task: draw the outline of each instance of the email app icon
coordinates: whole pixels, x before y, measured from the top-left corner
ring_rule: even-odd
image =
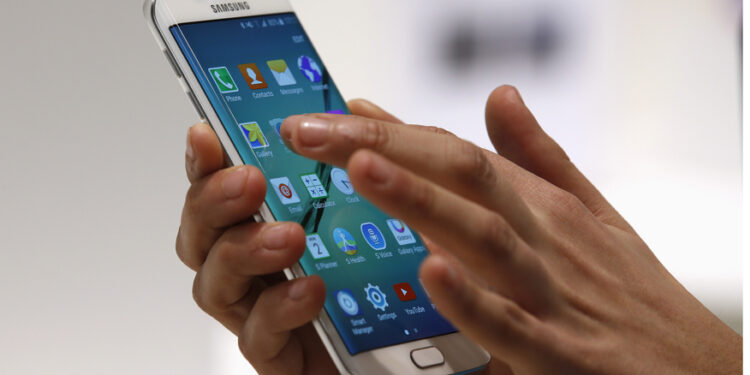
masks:
[[[267,61],[267,63],[274,77],[280,86],[295,85],[296,81],[291,72],[286,62],[283,59],[273,60]]]

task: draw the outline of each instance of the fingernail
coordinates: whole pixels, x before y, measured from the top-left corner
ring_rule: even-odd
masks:
[[[243,167],[238,167],[229,171],[224,175],[221,182],[221,186],[226,198],[229,199],[233,199],[239,197],[242,193],[247,180],[247,169]]]
[[[306,121],[301,124],[298,131],[299,143],[304,147],[315,147],[323,145],[329,137],[330,129],[330,124],[320,119],[316,119],[311,121]]]
[[[281,224],[283,225],[274,225],[267,229],[263,233],[263,244],[264,248],[271,250],[278,250],[286,248],[289,234],[289,229],[288,225]]]
[[[514,102],[523,103],[523,100],[518,89],[514,86],[510,86],[511,90],[510,89],[511,95],[510,93],[509,99]]]
[[[191,134],[192,127],[188,132],[187,138],[186,141],[186,155],[189,160],[193,160],[194,158],[194,151],[192,143]]]
[[[386,164],[385,160],[379,157],[371,156],[370,159],[370,164],[368,169],[365,175],[372,181],[370,182],[381,184],[386,182],[389,178],[392,172],[390,166]]]
[[[289,289],[288,294],[289,298],[296,301],[302,299],[306,295],[305,291],[307,282],[306,283],[306,279],[301,279],[295,281]]]

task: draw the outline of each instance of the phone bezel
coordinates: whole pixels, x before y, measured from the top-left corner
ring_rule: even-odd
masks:
[[[434,375],[470,371],[486,365],[490,358],[488,353],[458,332],[403,343],[375,349],[351,355],[324,308],[312,323],[339,371],[352,374],[391,373],[423,375]],[[169,30],[173,26],[185,23],[226,19],[290,12],[295,12],[286,0],[248,0],[251,9],[222,13],[213,13],[210,9],[211,2],[203,0],[146,0],[144,4],[144,12],[150,28],[160,47],[175,66],[176,73],[181,84],[186,93],[194,98],[197,109],[217,134],[232,165],[240,165],[244,164],[241,158],[204,91]],[[444,365],[419,370],[410,359],[411,350],[433,346],[441,350],[445,358]],[[265,201],[255,216],[256,221],[271,222],[277,221]],[[305,276],[300,264],[296,264],[290,268],[283,271],[288,280]]]

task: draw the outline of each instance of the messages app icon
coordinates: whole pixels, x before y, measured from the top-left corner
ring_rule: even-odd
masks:
[[[296,81],[291,72],[286,62],[282,59],[272,60],[266,62],[277,82],[280,86],[295,85]]]
[[[238,87],[232,78],[227,68],[225,67],[215,67],[207,69],[209,72],[217,87],[222,94],[238,92]]]

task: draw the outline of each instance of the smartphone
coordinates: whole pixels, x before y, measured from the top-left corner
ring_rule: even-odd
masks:
[[[480,369],[489,362],[489,354],[461,334],[439,314],[423,289],[418,278],[418,267],[428,253],[422,241],[403,221],[387,216],[354,190],[345,170],[299,156],[286,147],[279,133],[284,117],[294,114],[322,112],[348,114],[347,106],[287,0],[212,1],[208,0],[147,0],[144,9],[150,28],[200,117],[211,125],[218,136],[231,163],[253,165],[261,169],[267,180],[267,196],[255,220],[268,222],[291,221],[300,223],[306,231],[306,250],[299,262],[284,273],[290,279],[316,273],[325,281],[327,293],[324,308],[313,323],[322,341],[340,372],[352,374],[442,374],[465,373]]]

